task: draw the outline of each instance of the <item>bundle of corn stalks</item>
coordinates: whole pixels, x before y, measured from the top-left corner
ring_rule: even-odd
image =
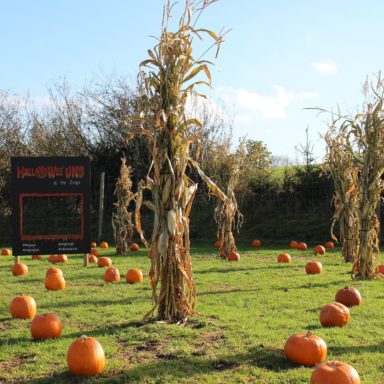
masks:
[[[228,139],[222,144],[216,146],[214,153],[213,167],[215,171],[215,180],[217,184],[227,197],[226,201],[218,200],[214,213],[214,217],[217,224],[217,239],[220,243],[220,256],[227,259],[230,252],[236,252],[237,249],[234,237],[232,232],[235,227],[238,233],[243,220],[243,215],[240,213],[235,195],[235,190],[239,183],[244,169],[245,151],[244,146],[240,143],[238,150],[234,153],[230,153],[230,143]]]
[[[339,239],[342,244],[342,254],[346,262],[353,262],[357,254],[358,244],[358,212],[357,208],[358,198],[358,190],[356,182],[358,173],[355,165],[353,161],[353,153],[346,148],[345,130],[344,133],[337,129],[337,123],[339,119],[334,119],[331,124],[325,136],[325,140],[327,145],[327,150],[324,164],[326,172],[329,172],[332,176],[335,190],[332,201],[335,209],[331,227],[331,238],[337,242],[337,238],[334,234],[334,225],[339,221]]]
[[[135,198],[135,194],[131,191],[132,187],[131,174],[131,167],[127,166],[125,156],[121,160],[120,176],[116,183],[114,194],[118,200],[114,204],[115,210],[112,214],[112,225],[115,241],[117,254],[121,255],[128,252],[130,243],[132,243],[133,232],[134,228],[132,220],[132,212],[128,211],[129,206]]]
[[[372,279],[375,275],[373,254],[375,250],[377,260],[379,255],[379,221],[376,214],[376,210],[379,205],[381,192],[384,188],[384,184],[381,178],[384,172],[384,111],[383,107],[384,99],[384,86],[379,73],[374,84],[366,81],[364,85],[364,93],[366,97],[363,113],[357,115],[352,119],[345,119],[340,129],[346,133],[347,147],[352,155],[357,168],[358,208],[358,224],[359,236],[358,253],[354,263],[352,272],[355,279]]]
[[[150,316],[157,309],[157,319],[169,322],[185,322],[188,316],[194,313],[196,298],[196,291],[192,275],[192,266],[190,254],[189,223],[189,216],[197,187],[186,174],[187,168],[195,168],[214,195],[226,202],[227,197],[203,172],[196,161],[190,158],[190,145],[198,140],[198,135],[192,133],[191,127],[202,127],[198,120],[191,118],[186,118],[185,107],[188,95],[196,94],[195,87],[200,84],[209,85],[211,77],[208,67],[209,61],[195,59],[192,55],[192,38],[201,38],[206,35],[213,40],[212,46],[220,46],[223,36],[204,29],[198,29],[194,26],[201,14],[212,1],[186,1],[186,6],[179,23],[179,29],[175,32],[169,32],[168,27],[172,6],[169,2],[164,10],[162,33],[155,48],[148,51],[150,58],[141,63],[143,70],[139,77],[139,105],[140,115],[132,119],[141,122],[141,128],[137,133],[146,135],[149,141],[153,160],[145,182],[139,186],[135,219],[136,229],[141,233],[140,216],[140,206],[143,199],[141,193],[146,187],[152,192],[152,200],[146,203],[154,212],[154,224],[150,252],[151,264],[150,277],[155,305],[145,318]],[[198,74],[204,75],[208,81],[192,81]],[[160,282],[160,293],[156,288]]]

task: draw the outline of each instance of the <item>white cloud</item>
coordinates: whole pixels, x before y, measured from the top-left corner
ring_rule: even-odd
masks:
[[[241,122],[249,122],[254,119],[264,119],[268,120],[273,119],[285,119],[287,116],[287,108],[296,102],[305,99],[312,99],[318,97],[318,94],[310,92],[295,92],[287,90],[281,86],[274,86],[275,94],[271,96],[268,96],[256,93],[243,88],[223,88],[219,89],[219,95],[226,103],[234,105],[236,118],[236,121]]]
[[[336,63],[332,60],[322,60],[324,61],[314,62],[312,64],[313,66],[318,73],[326,75],[335,75],[337,72],[337,68]]]

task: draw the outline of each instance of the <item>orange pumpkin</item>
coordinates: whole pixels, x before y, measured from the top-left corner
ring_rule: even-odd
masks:
[[[384,274],[384,264],[379,264],[381,265],[377,265],[376,269],[376,273],[383,274]]]
[[[138,251],[139,249],[139,245],[136,243],[132,243],[129,248],[130,248],[131,251]]]
[[[253,240],[252,243],[252,247],[257,248],[259,248],[261,245],[261,241],[259,240]]]
[[[91,254],[97,257],[99,256],[99,252],[97,248],[92,248],[91,250]]]
[[[327,355],[327,345],[323,339],[309,332],[305,333],[300,333],[292,335],[288,338],[285,344],[284,349],[284,353],[286,358],[300,365],[310,366],[319,364],[324,361]]]
[[[307,274],[318,274],[322,272],[322,265],[320,262],[316,261],[311,261],[306,264],[305,269]]]
[[[27,275],[28,273],[28,268],[25,264],[21,263],[15,263],[12,268],[12,274],[15,276],[23,275]]]
[[[34,299],[30,296],[24,295],[20,295],[22,296],[17,296],[11,301],[10,306],[10,312],[13,318],[30,319],[34,317],[36,313],[36,303]]]
[[[88,262],[91,263],[97,263],[98,260],[96,256],[91,254],[87,254],[88,258]]]
[[[56,259],[56,263],[67,263],[68,261],[68,257],[64,254],[61,254],[57,255]]]
[[[304,251],[307,250],[307,244],[304,242],[299,242],[297,246],[297,249],[300,250]]]
[[[220,241],[216,241],[214,244],[214,248],[216,249],[220,249],[221,247],[221,242]]]
[[[292,240],[289,245],[291,247],[289,248],[296,249],[298,248],[298,244],[297,241]]]
[[[355,305],[360,305],[362,298],[360,292],[356,289],[352,287],[346,287],[341,289],[337,292],[335,297],[335,301],[343,304],[348,307],[357,306]]]
[[[48,261],[52,263],[56,263],[57,261],[58,254],[57,256],[57,254],[53,254],[48,257]]]
[[[358,374],[356,370],[350,365],[340,361],[329,361],[317,366],[316,366],[312,373],[310,380],[310,384],[360,384],[360,379]]]
[[[137,268],[129,269],[125,277],[127,283],[128,282],[130,284],[138,283],[142,283],[143,279],[143,275],[141,270]]]
[[[42,256],[40,255],[32,255],[32,260],[41,260],[42,258]]]
[[[278,255],[277,261],[280,263],[291,263],[291,256],[288,254],[286,253],[282,253]]]
[[[98,267],[111,267],[112,265],[112,260],[108,257],[99,257],[97,261]]]
[[[5,248],[1,250],[1,255],[4,256],[9,256],[11,255],[11,251],[7,248]]]
[[[49,274],[47,278],[46,276],[45,285],[46,289],[51,290],[63,290],[65,287],[65,280],[63,276],[57,273]]]
[[[100,248],[104,249],[108,249],[108,243],[104,241],[103,240],[100,244]]]
[[[91,248],[97,248],[97,243],[96,242],[92,242],[91,244]]]
[[[46,273],[46,277],[47,277],[52,274],[58,274],[62,276],[63,276],[63,273],[61,269],[55,267],[51,267],[47,269]]]
[[[331,241],[325,243],[325,248],[328,249],[334,249],[334,243]]]
[[[239,253],[235,252],[230,252],[228,256],[228,261],[238,261],[240,260],[240,256]]]
[[[320,321],[323,326],[344,326],[349,321],[350,315],[349,308],[342,304],[337,302],[333,302],[324,306],[320,312]]]
[[[33,339],[38,340],[43,340],[53,338],[57,338],[61,336],[62,330],[62,324],[60,318],[56,314],[50,313],[35,316],[31,324],[30,329]]]
[[[76,375],[83,375],[88,376],[95,375],[102,372],[105,366],[105,357],[103,349],[100,343],[93,337],[82,336],[73,342],[70,346],[67,352],[67,365],[70,372]]]
[[[313,252],[315,255],[320,254],[320,255],[324,255],[326,251],[324,247],[322,245],[318,245],[314,248]]]
[[[118,269],[116,268],[111,267],[107,269],[104,274],[104,281],[107,282],[119,282],[120,280],[120,274]]]

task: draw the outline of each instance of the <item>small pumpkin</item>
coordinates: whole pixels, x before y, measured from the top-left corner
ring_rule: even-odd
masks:
[[[348,307],[356,306],[361,304],[362,298],[360,293],[356,288],[350,287],[344,287],[346,288],[342,288],[336,293],[335,300],[335,301],[343,304]]]
[[[329,361],[315,367],[312,373],[310,380],[310,384],[360,384],[360,378],[356,370],[350,365],[346,363],[339,361]]]
[[[313,251],[313,253],[316,255],[324,255],[326,252],[325,248],[321,245],[316,245]]]
[[[228,256],[228,261],[238,261],[240,260],[240,256],[239,253],[235,252],[230,252]]]
[[[46,289],[51,290],[63,290],[65,287],[65,280],[63,276],[57,273],[49,274],[47,278],[46,276],[45,285]]]
[[[252,243],[252,247],[255,248],[259,248],[261,245],[261,241],[256,239],[257,240],[253,240]]]
[[[107,282],[119,282],[120,280],[120,274],[118,269],[116,268],[111,267],[107,269],[104,274],[104,281]]]
[[[328,249],[334,249],[334,243],[331,241],[325,243],[325,248]]]
[[[105,366],[105,356],[104,351],[100,343],[93,337],[82,336],[73,342],[72,343],[67,352],[67,365],[70,372],[76,375],[92,376],[102,372]]]
[[[62,324],[60,318],[56,314],[50,313],[45,313],[47,314],[36,315],[31,323],[30,330],[33,339],[38,340],[42,340],[60,337],[62,332]]]
[[[327,346],[324,340],[310,332],[305,333],[298,333],[290,336],[287,340],[284,347],[284,353],[287,359],[292,361],[300,365],[311,366],[316,365],[324,361],[327,355]]]
[[[32,260],[42,260],[42,256],[40,255],[32,255]]]
[[[307,274],[320,274],[322,271],[323,270],[322,263],[317,261],[311,261],[306,263],[305,269]]]
[[[13,318],[30,319],[34,317],[36,313],[36,303],[34,299],[30,296],[24,295],[14,297],[10,304],[10,312]]]
[[[97,248],[92,248],[91,250],[91,254],[97,257],[99,256],[99,252]]]
[[[87,254],[89,264],[90,263],[97,263],[98,260],[96,256],[91,254]]]
[[[64,254],[61,254],[57,255],[56,259],[56,263],[67,263],[68,261],[68,257]]]
[[[289,248],[296,249],[298,248],[298,242],[294,240],[292,240],[289,245],[291,247]]]
[[[221,242],[220,241],[216,241],[214,244],[214,248],[216,249],[220,249],[221,247]]]
[[[106,241],[102,241],[100,244],[100,248],[104,249],[108,249],[108,243]]]
[[[97,248],[97,243],[96,242],[92,242],[91,244],[91,248]]]
[[[297,246],[297,249],[303,251],[307,250],[307,244],[304,242],[299,242]]]
[[[97,261],[98,268],[99,267],[111,267],[112,265],[112,260],[108,257],[99,257]]]
[[[338,302],[335,302],[328,304],[323,307],[320,312],[320,321],[323,326],[337,326],[341,327],[348,323],[350,317],[350,313],[349,309],[345,305]]]
[[[4,256],[9,256],[11,255],[11,251],[7,248],[3,248],[1,251],[1,255]]]
[[[48,257],[48,261],[52,263],[56,263],[57,261],[58,254],[57,256],[57,254],[53,254]]]
[[[129,248],[130,248],[131,251],[138,251],[140,247],[139,246],[137,243],[132,243]]]
[[[376,269],[376,273],[380,274],[384,274],[384,264],[380,264],[378,265],[377,265]]]
[[[134,269],[129,269],[125,277],[127,283],[128,282],[130,284],[138,283],[142,283],[143,279],[143,275],[141,270],[137,268],[132,268]]]
[[[287,253],[280,253],[278,256],[277,261],[280,263],[291,263],[291,256]]]
[[[47,277],[52,274],[58,274],[62,276],[63,276],[63,273],[61,269],[55,267],[51,267],[47,269],[46,273],[46,277]]]
[[[25,264],[21,263],[15,263],[12,268],[12,273],[14,276],[27,275],[28,273],[28,268]]]

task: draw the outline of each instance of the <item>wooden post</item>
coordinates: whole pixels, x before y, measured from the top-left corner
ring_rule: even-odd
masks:
[[[15,263],[20,263],[20,256],[15,256]]]
[[[85,255],[84,253],[83,260],[83,266],[86,267],[89,265],[88,256],[87,252]]]
[[[102,240],[102,231],[103,221],[104,201],[104,197],[105,177],[105,173],[103,170],[101,173],[100,182],[100,186],[99,205],[99,213],[98,232],[98,242],[99,244]]]

